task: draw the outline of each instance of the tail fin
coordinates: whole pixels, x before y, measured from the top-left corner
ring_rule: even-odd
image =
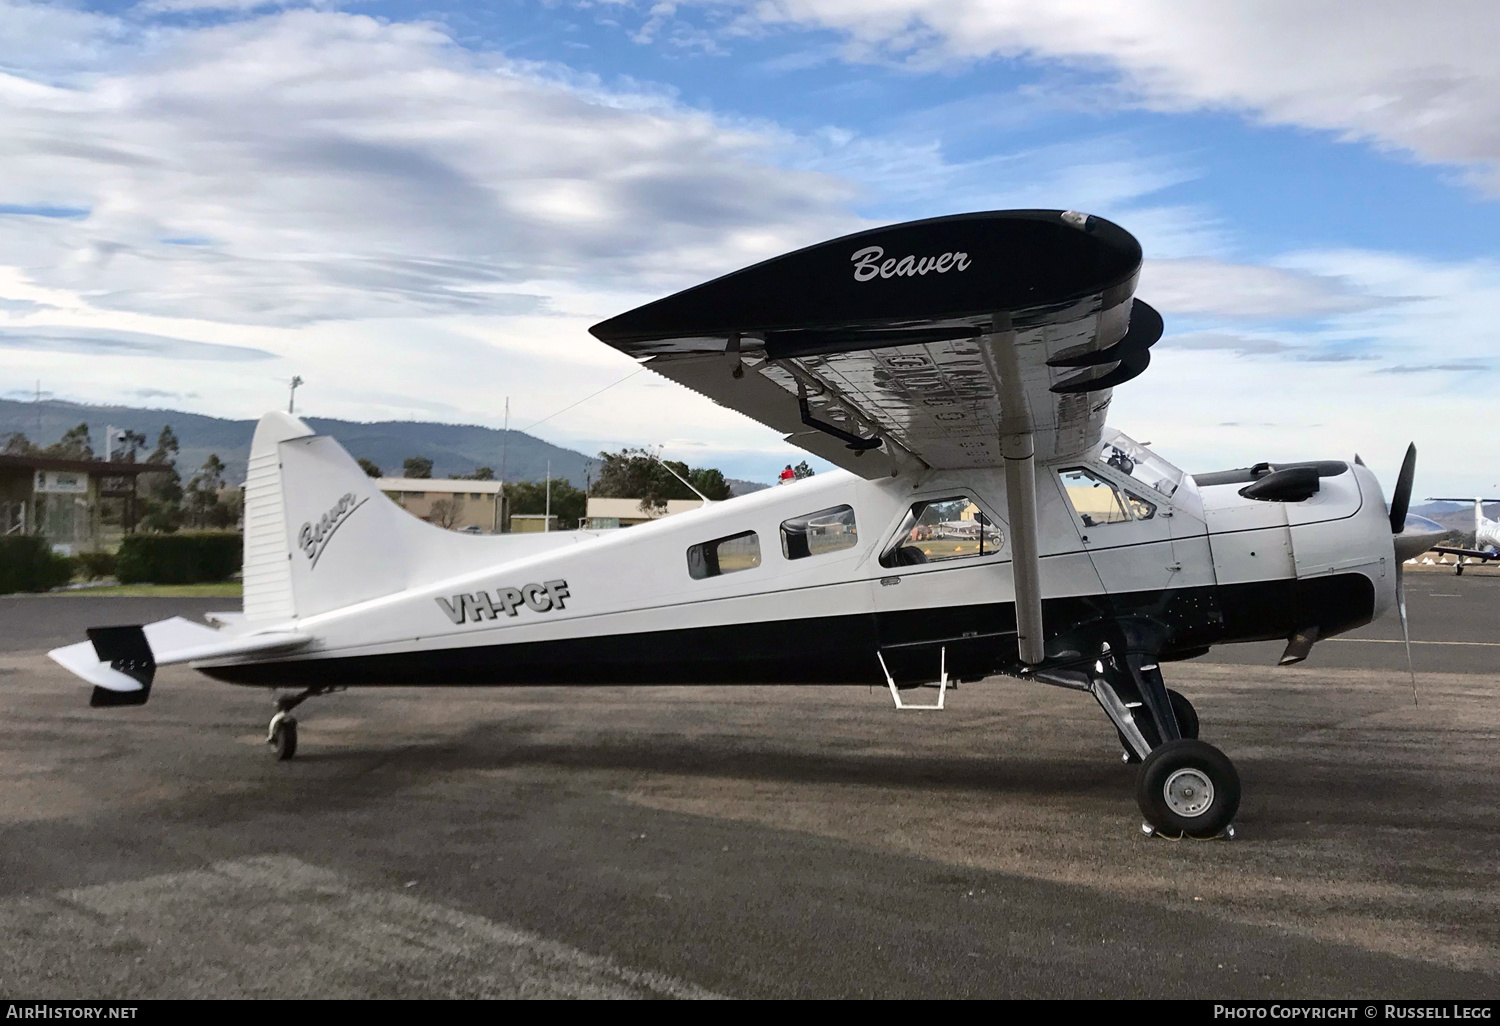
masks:
[[[407,586],[411,568],[419,564],[425,535],[442,532],[415,519],[388,500],[353,458],[330,437],[316,435],[307,424],[288,414],[273,412],[262,417],[252,441],[246,485],[244,543],[244,612],[248,623],[264,623],[298,619],[398,591]]]
[[[279,445],[282,441],[314,435],[311,428],[291,415],[274,412],[265,415],[258,424],[252,441],[245,489],[244,518],[243,602],[246,619],[252,622],[286,620],[296,615],[291,579],[290,548],[286,529]]]

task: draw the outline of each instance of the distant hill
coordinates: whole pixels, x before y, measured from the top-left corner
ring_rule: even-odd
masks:
[[[732,498],[765,489],[770,486],[762,483],[730,478],[725,480],[730,488]]]
[[[1452,532],[1452,537],[1445,543],[1461,546],[1474,546],[1474,523],[1472,503],[1461,504],[1442,502],[1435,502],[1409,508],[1411,513],[1433,520]],[[1486,503],[1484,507],[1485,516],[1493,520],[1500,515],[1500,504]]]
[[[504,448],[506,480],[543,480],[550,460],[552,477],[583,487],[596,461],[581,453],[556,446],[520,432],[469,425],[397,421],[366,423],[306,416],[305,420],[318,432],[332,436],[355,456],[369,458],[387,474],[398,477],[406,457],[431,458],[436,478],[471,473],[480,466],[490,466],[499,476]],[[255,421],[223,419],[178,411],[87,405],[54,400],[37,403],[0,400],[0,438],[17,430],[39,445],[49,445],[80,422],[89,424],[93,449],[102,457],[107,425],[139,432],[147,436],[149,453],[163,425],[170,425],[181,443],[178,470],[186,480],[213,452],[227,465],[229,482],[242,483]]]

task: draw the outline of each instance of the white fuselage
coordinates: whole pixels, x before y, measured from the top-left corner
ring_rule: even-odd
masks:
[[[352,683],[487,683],[645,679],[724,681],[793,679],[867,681],[877,674],[877,651],[898,648],[936,675],[938,647],[989,651],[987,637],[1014,635],[1014,596],[1003,472],[988,468],[868,481],[840,470],[622,530],[476,538],[437,531],[408,517],[361,483],[313,468],[284,489],[313,490],[304,507],[348,518],[318,550],[315,570],[298,550],[290,554],[294,585],[304,575],[291,615],[235,626],[233,630],[293,627],[316,640],[293,657],[234,657],[199,667],[245,684],[308,678],[335,667]],[[1356,581],[1357,608],[1328,614],[1324,634],[1365,622],[1393,604],[1395,583],[1391,536],[1379,485],[1361,464],[1321,481],[1320,491],[1303,503],[1246,500],[1230,485],[1201,488],[1184,475],[1169,495],[1102,461],[1074,460],[1037,468],[1041,578],[1050,634],[1098,606],[1154,608],[1177,601],[1184,617],[1215,603],[1222,607],[1188,632],[1205,643],[1284,636],[1325,612],[1311,607],[1329,580]],[[999,531],[979,553],[976,528],[945,520],[925,543],[939,558],[913,565],[890,565],[889,548],[903,536],[913,504],[962,496]],[[1154,511],[1147,517],[1104,524],[1074,508],[1062,475],[1082,466]],[[789,559],[783,524],[842,505],[852,508],[852,545]],[[696,578],[688,550],[722,538],[754,535],[755,561],[741,538],[725,573]],[[359,533],[364,498],[391,506],[377,517],[392,537]],[[369,598],[316,590],[310,573],[328,582],[362,579]],[[420,548],[421,559],[401,561],[402,546]],[[637,670],[611,669],[613,651]]]

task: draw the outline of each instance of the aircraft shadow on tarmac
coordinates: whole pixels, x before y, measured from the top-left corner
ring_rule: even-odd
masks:
[[[986,753],[966,756],[917,752],[907,755],[757,749],[745,736],[663,739],[657,735],[637,742],[608,739],[573,745],[537,740],[533,729],[515,724],[486,724],[472,727],[457,738],[384,748],[368,744],[305,754],[305,767],[353,771],[348,779],[364,797],[373,790],[397,792],[418,779],[464,773],[547,767],[566,772],[611,772],[821,786],[858,785],[875,789],[926,790],[1033,799],[1040,805],[1062,801],[1118,800],[1132,791],[1135,777],[1128,769],[1089,754],[1038,753],[1035,757]],[[1314,746],[1303,757],[1283,752],[1244,756],[1241,763],[1245,776],[1256,783],[1258,796],[1243,805],[1238,823],[1258,840],[1291,839],[1326,830],[1435,829],[1470,827],[1463,810],[1486,800],[1483,787],[1443,774],[1441,802],[1433,802],[1434,781],[1416,767],[1398,764],[1353,766]],[[275,801],[287,770],[297,775],[297,767],[267,766],[268,797]],[[320,778],[315,790],[330,800],[341,796],[323,773],[306,774]]]

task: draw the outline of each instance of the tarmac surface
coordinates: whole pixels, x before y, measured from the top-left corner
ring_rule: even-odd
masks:
[[[1234,758],[1246,789],[1235,842],[1145,839],[1113,730],[1087,695],[996,678],[950,693],[945,712],[895,712],[886,694],[861,688],[646,688],[350,691],[303,704],[298,758],[277,764],[263,743],[269,696],[166,667],[145,708],[90,710],[85,686],[45,658],[44,649],[81,639],[82,627],[225,609],[226,599],[0,597],[0,997],[471,996],[650,997],[1499,997],[1500,981],[1500,575],[1407,575],[1419,701],[1415,706],[1395,619],[1320,644],[1302,666],[1275,668],[1278,646],[1240,646],[1163,668],[1200,711],[1203,735]]]

